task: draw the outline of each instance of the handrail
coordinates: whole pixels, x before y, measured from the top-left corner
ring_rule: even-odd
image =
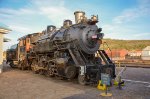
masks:
[[[104,49],[104,45],[105,43],[111,53],[111,61],[112,59],[112,51],[108,45],[107,42],[103,42],[103,51]]]

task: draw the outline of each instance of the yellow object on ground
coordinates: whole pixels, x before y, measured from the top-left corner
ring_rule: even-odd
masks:
[[[119,85],[119,82],[115,80],[114,79],[114,83],[113,84],[117,86]],[[121,86],[124,86],[126,84],[122,83]],[[119,81],[122,82],[121,78]]]
[[[119,82],[118,83],[115,79],[114,81],[114,85],[118,86]]]
[[[106,85],[103,85],[101,82],[101,80],[99,80],[99,83],[97,87],[99,90],[106,90]]]
[[[112,96],[112,94],[107,92],[108,88],[105,84],[103,85],[105,88],[105,92],[100,94],[102,96]]]
[[[123,73],[126,69],[126,66],[122,69],[121,70],[117,75],[114,81],[114,85],[117,85],[118,86],[120,82],[122,87],[123,85],[124,87],[124,82],[121,78]]]
[[[112,94],[110,93],[105,94],[107,93],[102,93],[99,95],[104,96],[112,96]]]

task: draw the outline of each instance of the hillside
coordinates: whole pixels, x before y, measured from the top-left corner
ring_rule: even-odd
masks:
[[[104,39],[103,42],[106,42],[111,49],[120,49],[135,50],[141,50],[146,47],[149,46],[150,46],[150,40],[124,40],[110,39]],[[105,45],[104,48],[105,49],[108,47]],[[100,47],[103,48],[103,45]]]

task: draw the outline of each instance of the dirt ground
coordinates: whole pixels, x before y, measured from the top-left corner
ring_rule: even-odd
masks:
[[[75,81],[59,80],[61,79],[55,78],[49,78],[42,75],[32,73],[31,71],[23,71],[15,69],[11,69],[10,67],[5,65],[4,70],[4,71],[0,76],[0,99],[150,99],[150,69],[146,68],[127,68],[123,75],[123,79],[125,79],[125,85],[121,91],[117,87],[113,87],[108,91],[114,95],[111,97],[104,97],[98,95],[104,91],[99,91],[96,87],[92,86],[84,86],[80,85]]]

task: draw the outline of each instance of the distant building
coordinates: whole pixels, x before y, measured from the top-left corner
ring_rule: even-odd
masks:
[[[141,56],[142,60],[150,60],[150,46],[148,46],[142,50],[142,55]]]
[[[126,59],[141,59],[141,57],[142,51],[137,51],[133,50],[135,51],[129,51],[127,55],[126,54]]]
[[[1,23],[0,24],[0,74],[2,71],[3,63],[2,65],[3,61],[3,42],[6,41],[8,41],[2,37],[4,36],[2,35],[9,33],[7,32],[12,31],[8,28],[9,27]]]
[[[109,51],[111,50],[106,50],[106,52],[108,55],[110,57],[114,60],[124,60],[126,55],[127,55],[128,51],[125,49],[121,49],[123,50],[113,50]]]

